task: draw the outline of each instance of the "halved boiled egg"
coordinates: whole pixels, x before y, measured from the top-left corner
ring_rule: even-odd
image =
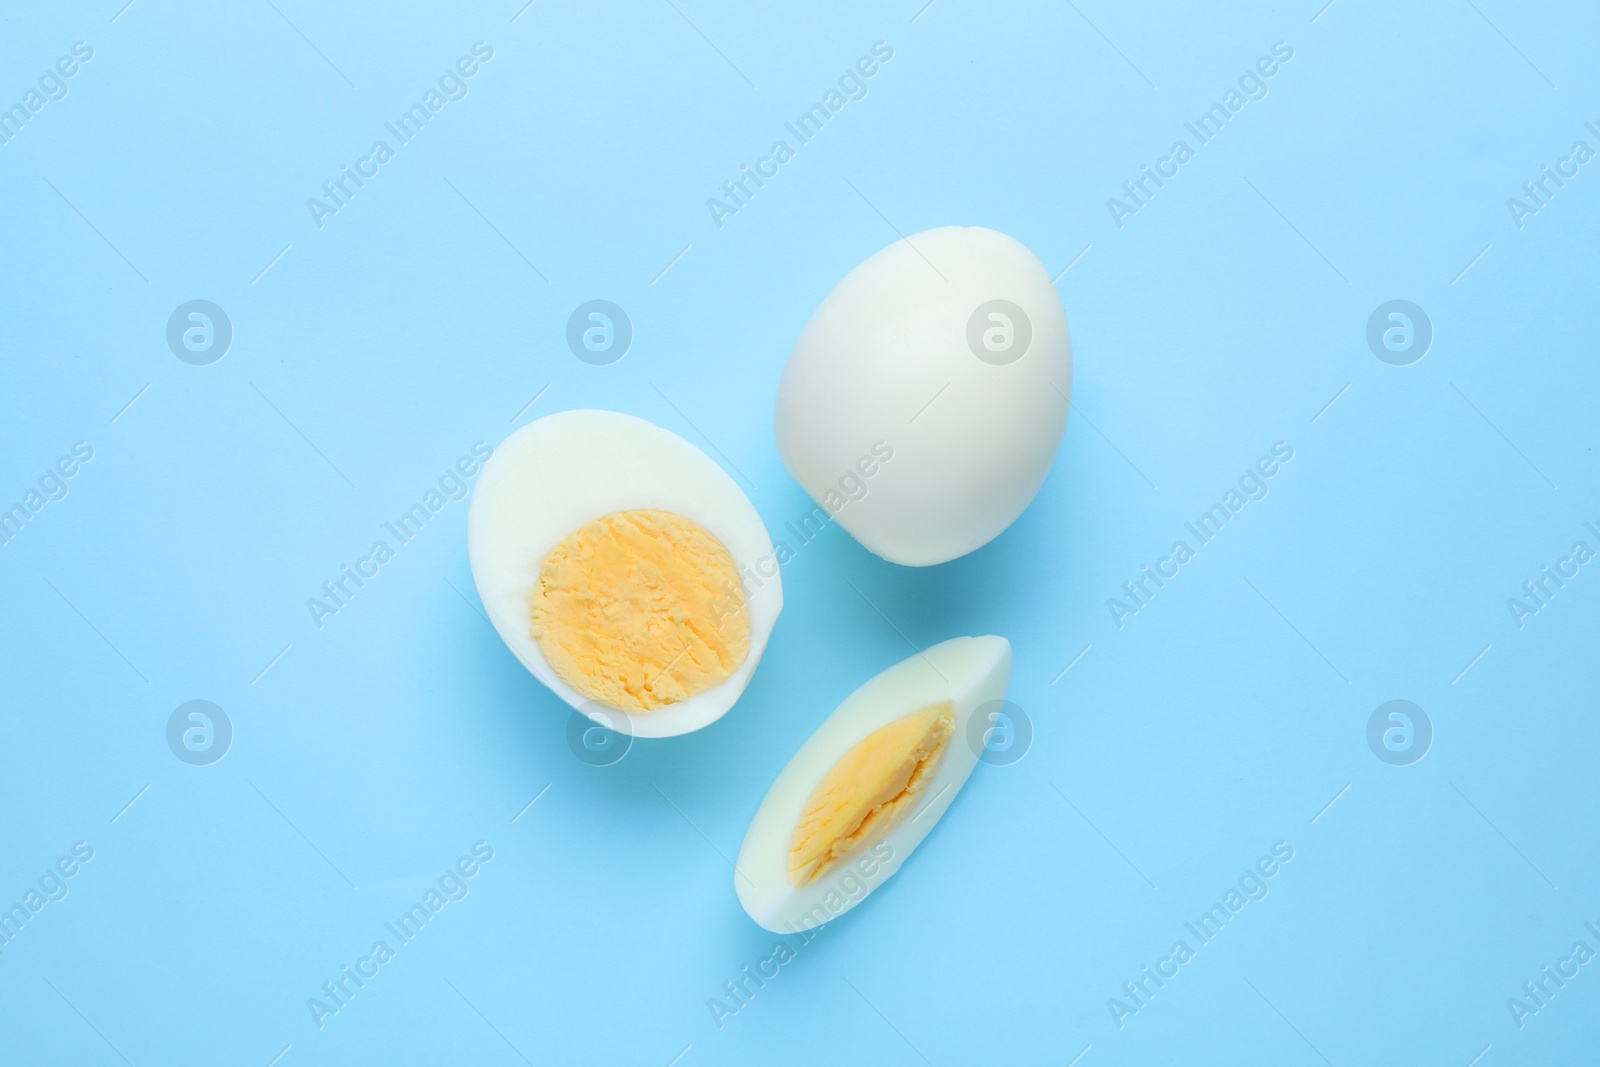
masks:
[[[882,672],[852,693],[800,748],[772,785],[747,832],[736,865],[735,886],[744,909],[760,926],[777,933],[812,928],[848,911],[894,874],[937,823],[978,762],[989,710],[1006,696],[1011,664],[1010,644],[1002,637],[988,636],[947,640]]]
[[[755,566],[773,555],[773,545],[756,511],[731,477],[693,444],[645,420],[611,411],[575,410],[542,418],[517,430],[495,450],[475,485],[468,522],[469,557],[478,592],[493,625],[524,666],[562,699],[603,726],[642,737],[672,736],[700,729],[724,715],[739,698],[759,661],[782,606],[781,580],[775,570],[769,578]]]

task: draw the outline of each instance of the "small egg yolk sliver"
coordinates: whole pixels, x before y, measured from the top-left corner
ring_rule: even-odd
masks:
[[[835,764],[809,797],[792,837],[789,858],[789,880],[797,887],[814,882],[860,846],[887,833],[905,818],[937,771],[954,728],[953,710],[947,701],[897,719],[868,735]]]
[[[555,673],[584,696],[630,712],[647,712],[685,700],[725,680],[746,661],[752,632],[739,572],[731,555],[719,539],[693,521],[671,512],[639,509],[616,512],[590,522],[555,545],[544,558],[531,598],[532,634]]]

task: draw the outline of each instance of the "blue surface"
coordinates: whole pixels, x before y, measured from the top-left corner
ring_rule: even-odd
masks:
[[[1600,163],[1590,162],[1520,221],[1507,202],[1581,140],[1600,151],[1594,11],[1576,3],[1262,4],[807,4],[776,11],[694,0],[377,7],[270,0],[215,6],[108,2],[5,6],[0,106],[19,102],[78,40],[93,50],[0,148],[5,230],[0,269],[0,503],[42,504],[0,550],[6,622],[0,904],[40,902],[0,954],[0,1062],[22,1064],[668,1063],[1495,1064],[1578,1062],[1600,1035],[1600,963],[1557,986],[1540,971],[1600,945],[1595,706],[1600,565],[1592,562],[1520,621],[1507,603],[1581,541],[1600,552],[1594,232]],[[480,615],[465,556],[466,503],[451,500],[319,629],[305,605],[472,450],[538,415],[587,405],[657,420],[734,468],[771,530],[810,509],[774,452],[771,409],[784,358],[815,305],[854,264],[902,234],[954,222],[1013,233],[1056,273],[1076,344],[1075,408],[1051,480],[1017,525],[977,554],[925,572],[884,564],[832,527],[784,569],[787,608],[746,698],[716,726],[590,767],[567,748],[567,710],[518,666]],[[728,864],[770,779],[844,694],[918,645],[990,631],[1014,642],[1013,697],[1036,731],[1020,763],[983,767],[904,872],[735,1004],[723,989],[774,951],[737,905]],[[894,57],[720,229],[705,204],[880,40]],[[445,82],[439,111],[319,228],[307,204],[481,40],[494,55]],[[634,338],[620,362],[591,366],[567,349],[568,314],[600,298],[625,308]],[[1367,346],[1368,317],[1390,299],[1422,307],[1434,334],[1423,359],[1395,366]],[[218,304],[234,331],[223,359],[197,366],[168,348],[168,317],[191,299]],[[219,705],[233,728],[224,759],[193,766],[168,747],[168,718],[192,699]],[[1294,454],[1208,543],[1185,530],[1279,441]],[[1278,42],[1294,53],[1205,145],[1185,130]],[[1432,725],[1425,757],[1368,746],[1368,718],[1389,700],[1414,701]],[[1205,944],[1187,929],[1281,841],[1282,864]],[[1182,538],[1194,555],[1119,628],[1107,603]],[[320,1028],[307,1003],[382,940],[394,954]],[[1130,216],[1106,204],[1181,138],[1194,154]],[[386,928],[442,881],[441,908],[408,943]],[[94,453],[67,478],[43,477],[78,441]]]

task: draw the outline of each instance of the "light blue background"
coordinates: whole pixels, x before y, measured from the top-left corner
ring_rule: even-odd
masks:
[[[1519,230],[1505,204],[1600,119],[1594,12],[1576,2],[1530,8],[1504,0],[1232,4],[824,3],[772,8],[686,0],[365,6],[258,0],[233,4],[7,3],[0,21],[0,102],[9,107],[78,39],[95,57],[1,152],[0,496],[7,507],[80,438],[96,456],[0,553],[5,616],[0,904],[17,900],[77,840],[96,856],[0,954],[0,1061],[21,1064],[669,1063],[1438,1064],[1578,1063],[1600,1038],[1600,964],[1590,964],[1519,1031],[1505,1002],[1600,922],[1595,705],[1600,566],[1590,565],[1520,630],[1505,603],[1600,521],[1594,244],[1600,164],[1591,164]],[[637,746],[615,767],[585,766],[566,747],[567,710],[518,666],[478,613],[465,553],[466,503],[452,503],[320,631],[304,605],[470,447],[558,409],[607,406],[654,420],[734,465],[771,530],[810,507],[775,455],[770,415],[783,360],[813,308],[850,267],[902,234],[957,222],[1015,234],[1058,278],[1076,349],[1075,410],[1049,483],[1017,525],[977,554],[928,571],[882,563],[834,527],[784,569],[786,611],[742,704],[710,730]],[[706,1002],[773,947],[737,906],[729,862],[770,779],[844,694],[918,645],[992,631],[1014,643],[1012,694],[1037,731],[1025,760],[980,770],[902,875],[820,935],[719,1029]],[[479,839],[496,851],[471,886],[319,1031],[305,1003]],[[880,39],[895,52],[869,86],[719,231],[704,203]],[[1279,439],[1296,458],[1120,631],[1105,603]],[[1106,1005],[1278,840],[1296,850],[1271,887],[1119,1030]],[[495,58],[320,231],[304,204],[480,38]],[[1105,204],[1279,40],[1295,58],[1121,230]],[[197,697],[221,704],[235,725],[231,752],[209,768],[181,764],[163,738],[172,709]],[[562,340],[571,309],[599,297],[628,310],[636,340],[614,366],[580,363]],[[220,363],[190,367],[165,346],[167,315],[194,297],[225,307],[236,337]],[[1393,297],[1425,307],[1436,337],[1420,363],[1391,367],[1365,346],[1368,314]],[[1396,697],[1424,707],[1437,735],[1420,763],[1390,767],[1366,747],[1367,716]]]

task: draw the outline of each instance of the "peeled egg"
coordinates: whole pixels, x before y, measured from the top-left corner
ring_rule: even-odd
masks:
[[[734,883],[743,908],[763,929],[792,933],[819,925],[851,909],[892,876],[934,827],[974,770],[990,720],[984,711],[1005,698],[1011,666],[1010,644],[1002,637],[986,636],[947,640],[882,672],[852,693],[807,740],[774,781],[747,832],[736,865]]]
[[[897,241],[857,266],[826,297],[795,344],[782,378],[776,405],[776,438],[782,461],[811,497],[869,550],[897,564],[921,566],[941,563],[973,551],[996,537],[1018,518],[1039,491],[1058,451],[1070,407],[1071,355],[1066,315],[1047,270],[1023,245],[1003,234],[980,227],[942,227]]]
[[[774,548],[755,509],[731,477],[693,444],[644,420],[616,412],[578,409],[542,418],[513,432],[494,452],[475,485],[467,525],[472,574],[489,619],[505,643],[531,673],[570,705],[604,726],[640,737],[671,736],[697,730],[720,718],[735,704],[757,666],[783,604],[780,577],[747,579],[757,561],[770,558]]]

